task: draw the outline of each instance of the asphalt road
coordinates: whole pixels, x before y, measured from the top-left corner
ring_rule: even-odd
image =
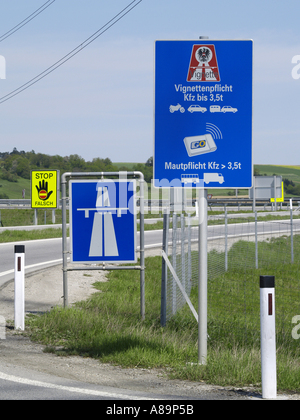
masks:
[[[0,244],[0,253],[1,257],[0,264],[0,287],[4,285],[8,281],[14,278],[14,244],[21,244],[25,245],[25,261],[26,273],[32,272],[40,268],[44,268],[47,266],[54,265],[60,263],[62,259],[62,238],[56,238],[54,239],[50,239],[31,241],[27,241],[15,243],[8,243]]]
[[[20,367],[0,362],[0,399],[3,400],[95,400],[131,400],[136,401],[175,400],[181,399],[180,396],[175,396],[167,395],[163,397],[158,394],[152,394],[124,389],[97,385],[64,378]],[[202,396],[207,398],[207,395]],[[182,397],[182,400],[187,399]],[[205,399],[200,397],[199,399]]]
[[[25,264],[27,273],[34,271],[39,268],[45,268],[46,266],[53,265],[60,263],[62,258],[62,238],[51,239],[21,242],[25,245]],[[0,244],[0,251],[1,255],[0,266],[0,287],[14,277],[14,243],[8,243],[4,244]],[[285,234],[290,230],[290,220],[284,220],[282,221],[258,222],[257,225],[258,235],[274,235],[278,233]],[[252,223],[246,223],[228,224],[228,238],[247,236],[254,235],[255,229],[255,225],[253,221]],[[160,247],[162,242],[162,230],[145,231],[145,248]],[[224,237],[225,233],[225,225],[208,226],[208,241],[218,238]],[[293,228],[295,232],[300,231],[300,219],[295,219]],[[192,226],[192,237],[196,240],[198,230],[197,226]],[[170,242],[173,238],[169,237]],[[137,242],[139,245],[139,236]]]

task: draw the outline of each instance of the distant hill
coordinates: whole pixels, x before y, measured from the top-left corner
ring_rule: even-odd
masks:
[[[6,180],[2,179],[0,179],[0,198],[18,199],[22,199],[22,192],[24,188],[25,190],[25,198],[28,199],[30,198],[30,180],[19,177],[18,178],[16,182],[10,182]]]
[[[22,192],[25,188],[25,198],[30,198],[30,182],[31,170],[45,169],[59,169],[61,174],[65,172],[116,172],[122,170],[143,172],[146,181],[149,185],[153,175],[153,160],[151,156],[145,163],[131,162],[117,162],[113,163],[109,158],[95,158],[91,161],[86,161],[77,154],[63,157],[58,155],[51,156],[33,151],[28,152],[18,151],[15,147],[12,152],[0,152],[0,198],[18,199],[22,198]],[[254,171],[255,175],[280,175],[283,177],[286,197],[291,196],[300,196],[300,166],[260,165],[254,165]],[[229,195],[233,195],[233,190],[208,190],[208,192],[213,194],[214,197],[220,195],[224,196]],[[239,195],[248,195],[247,189],[239,191]]]
[[[299,166],[295,166],[273,165],[254,165],[254,169],[258,171],[260,175],[265,175],[270,176],[274,174],[293,179],[298,182],[300,182],[300,164]]]
[[[0,152],[0,198],[4,198],[17,199],[22,198],[22,192],[25,188],[25,198],[30,198],[30,179],[32,170],[40,170],[55,169],[59,170],[61,175],[65,172],[117,172],[120,170],[134,171],[139,171],[143,173],[146,181],[150,183],[152,176],[152,158],[150,158],[144,163],[114,163],[108,158],[104,158],[97,157],[90,161],[86,161],[80,156],[76,154],[64,157],[57,155],[52,156],[40,153],[37,153],[33,150],[29,152],[18,151],[15,147],[12,152]]]

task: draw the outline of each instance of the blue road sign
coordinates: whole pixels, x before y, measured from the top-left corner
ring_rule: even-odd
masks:
[[[119,263],[136,262],[136,216],[135,195],[136,185],[135,180],[111,180],[104,179],[100,180],[78,180],[70,181],[70,227],[71,249],[71,262],[77,263],[91,263],[104,262]]]
[[[181,186],[192,186],[214,188],[250,188],[252,184],[252,102],[253,46],[252,40],[240,41],[225,41],[200,40],[196,41],[155,41],[155,128],[154,151],[154,185],[158,187]]]

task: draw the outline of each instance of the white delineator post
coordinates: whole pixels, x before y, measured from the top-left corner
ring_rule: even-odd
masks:
[[[15,297],[14,301],[15,305],[15,309],[14,313],[15,313],[14,325],[16,329],[25,330],[25,280],[24,282],[25,274],[25,245],[15,245],[14,252],[15,250]]]
[[[277,386],[276,363],[276,343],[275,320],[275,276],[260,276],[260,313],[261,335],[261,361],[262,383],[262,398],[271,399],[277,398]]]

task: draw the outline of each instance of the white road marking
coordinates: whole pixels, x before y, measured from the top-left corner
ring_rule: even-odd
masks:
[[[12,375],[8,375],[0,372],[0,379],[20,384],[58,390],[65,391],[73,393],[77,393],[102,397],[119,399],[132,400],[158,400],[158,398],[151,398],[128,395],[120,393],[109,392],[80,388],[66,386],[54,384],[33,380],[17,377]]]
[[[35,268],[35,267],[37,268],[44,265],[52,264],[56,264],[62,263],[62,259],[58,259],[56,260],[48,261],[39,263],[26,266],[25,265],[25,270],[28,269]],[[16,270],[13,269],[0,273],[0,277],[3,276],[14,273],[15,271]]]

